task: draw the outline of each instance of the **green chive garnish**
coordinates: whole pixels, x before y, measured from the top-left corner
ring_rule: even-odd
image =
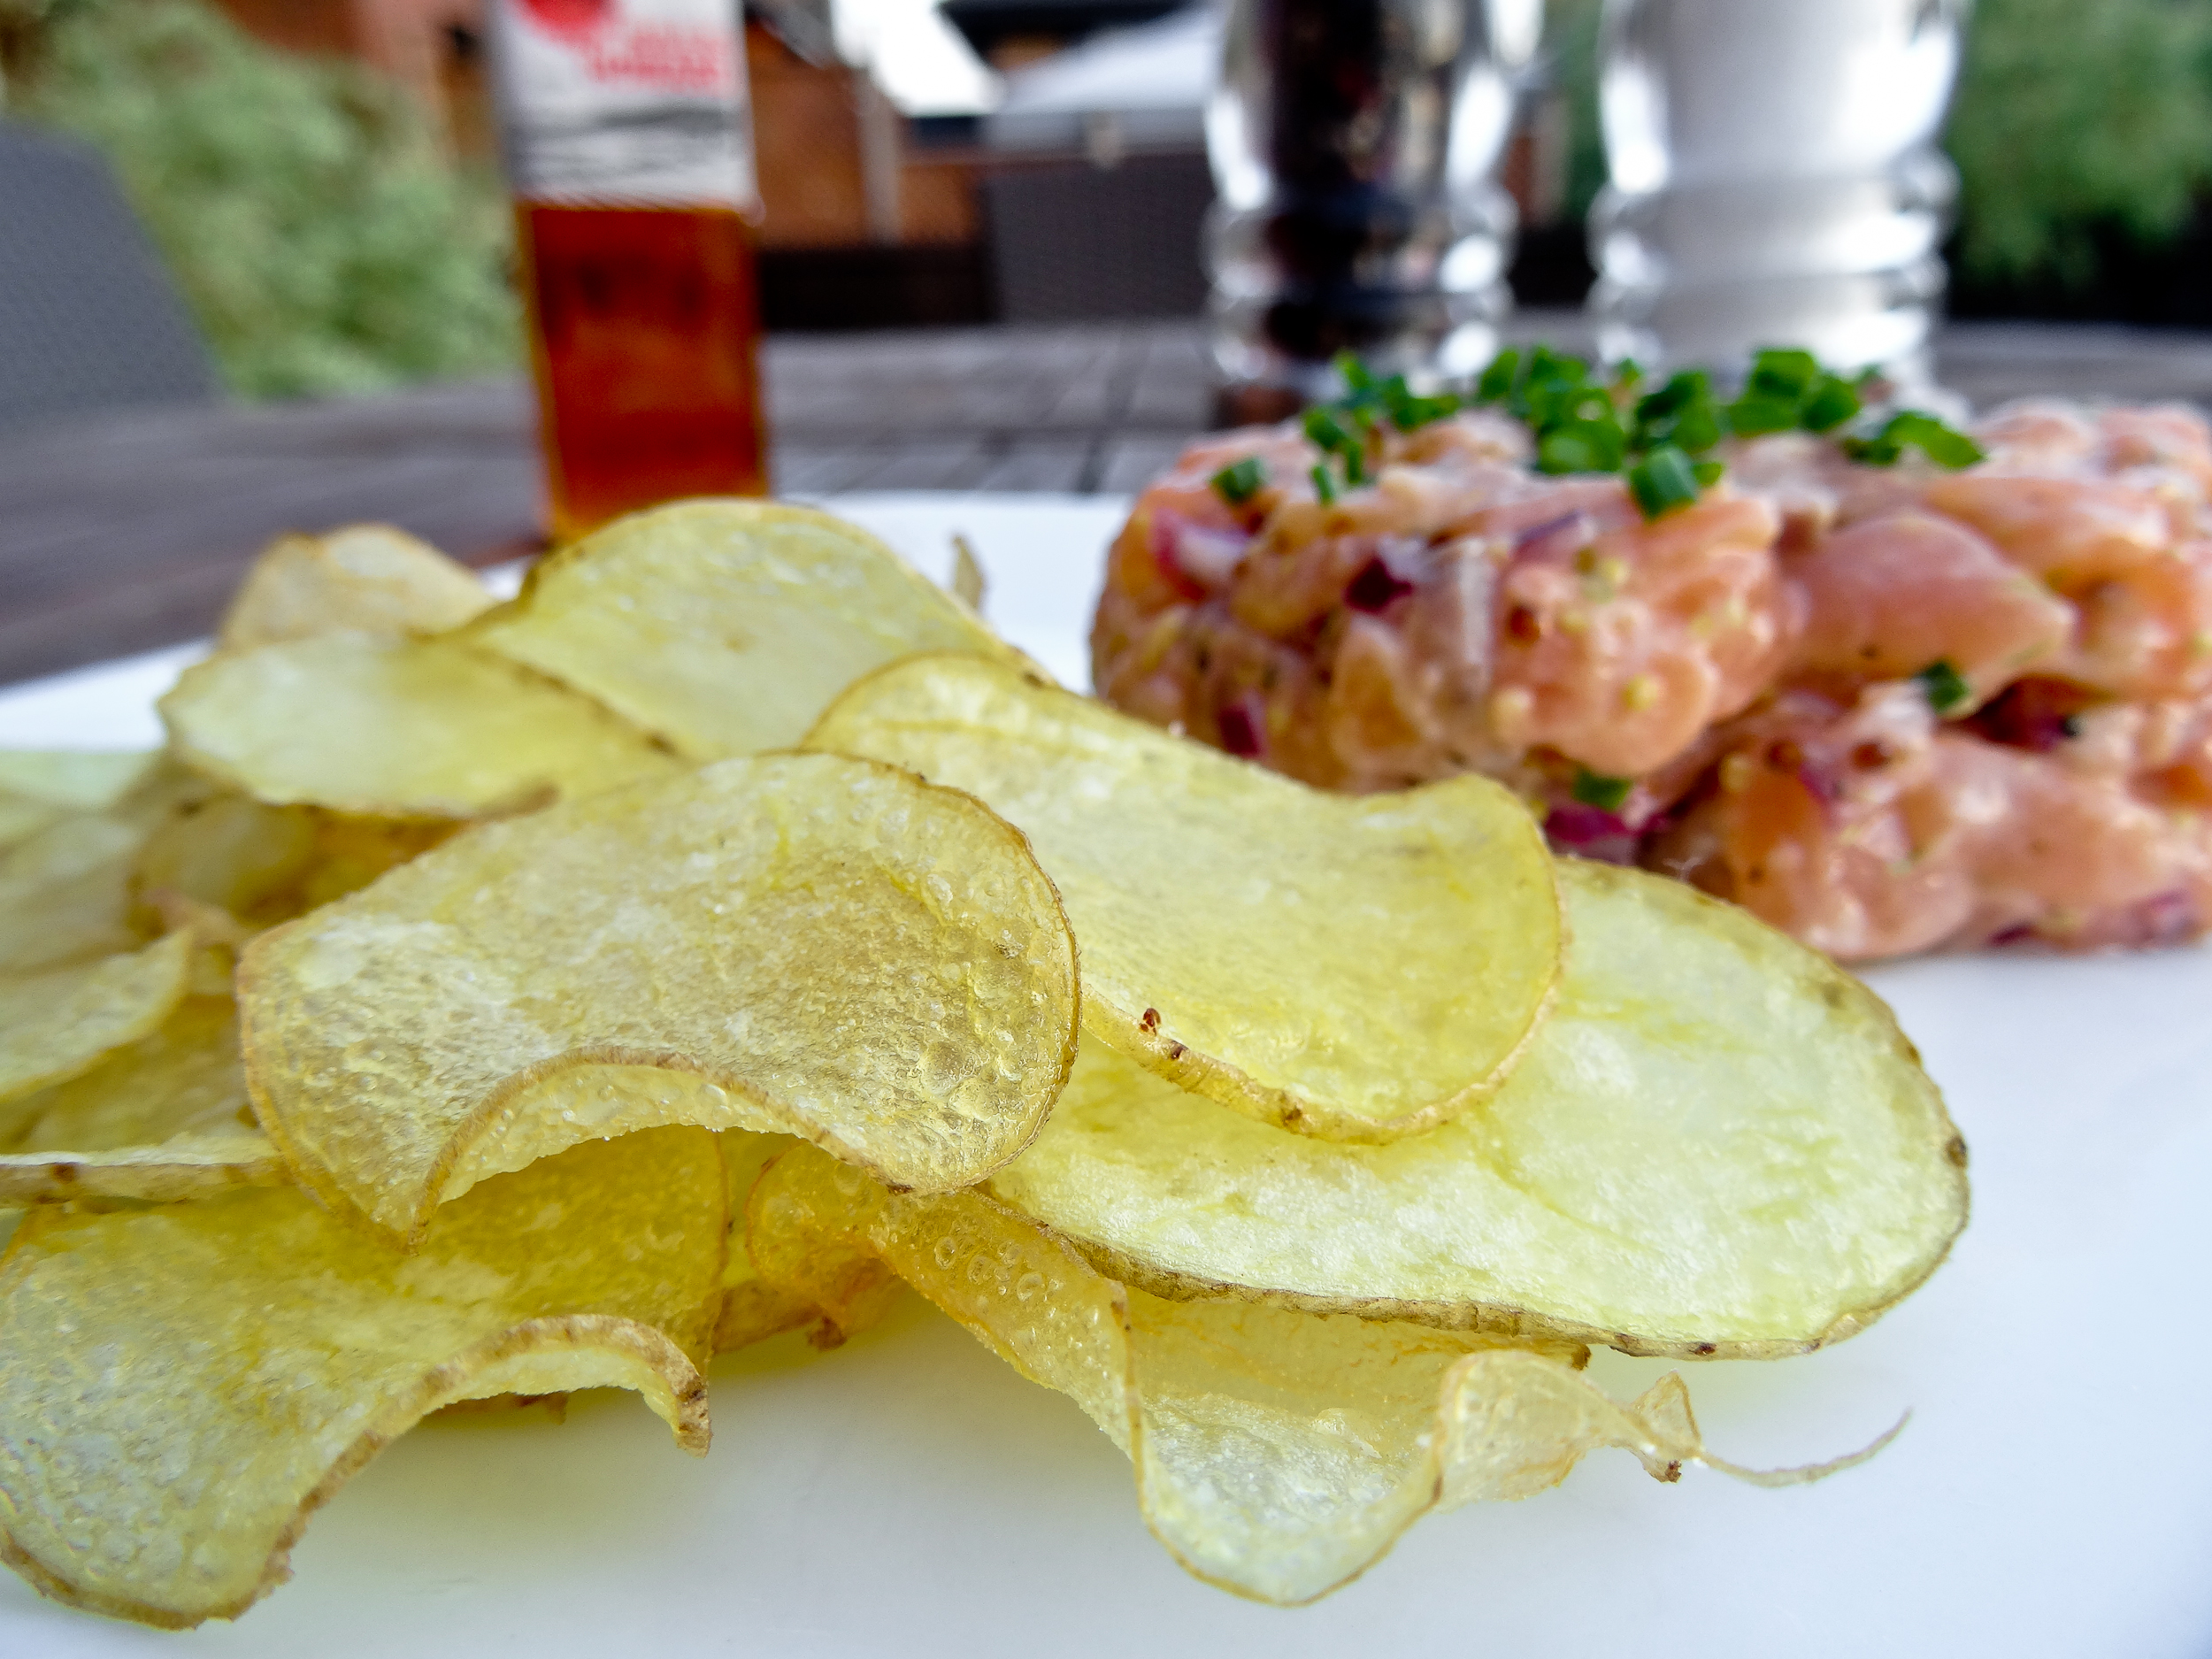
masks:
[[[1316,464],[1310,470],[1310,475],[1319,500],[1325,505],[1333,505],[1339,492],[1325,462]]]
[[[1922,687],[1932,708],[1939,715],[1945,715],[1970,700],[1971,692],[1966,682],[1947,659],[1938,659],[1913,677]]]
[[[1618,812],[1633,787],[1633,780],[1601,774],[1578,767],[1571,785],[1571,796],[1577,803],[1609,812]]]
[[[1870,465],[1895,465],[1907,447],[1917,448],[1935,465],[1955,471],[1984,459],[1984,451],[1970,438],[1928,413],[1905,410],[1891,417],[1873,436],[1845,439],[1842,446],[1848,457]]]
[[[1247,457],[1218,471],[1210,480],[1212,488],[1232,506],[1242,506],[1251,500],[1266,481],[1265,468],[1258,457]]]
[[[1627,478],[1630,489],[1647,520],[1655,520],[1671,511],[1696,503],[1701,490],[1694,465],[1682,449],[1671,446],[1661,446],[1628,470]]]

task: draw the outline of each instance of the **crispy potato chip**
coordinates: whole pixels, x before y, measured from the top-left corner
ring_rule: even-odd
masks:
[[[348,526],[320,535],[291,534],[278,538],[263,551],[234,595],[218,634],[219,648],[231,651],[347,631],[396,640],[412,634],[442,633],[470,620],[495,603],[478,576],[429,544],[386,524]]]
[[[460,826],[452,819],[363,818],[300,806],[273,807],[234,792],[221,791],[204,800],[186,803],[153,832],[137,855],[131,878],[142,924],[164,914],[161,907],[173,895],[224,910],[252,931],[284,921],[366,885],[385,871],[444,841]]]
[[[32,834],[48,826],[65,815],[65,810],[52,803],[14,795],[0,788],[0,853],[4,853]]]
[[[288,1172],[273,1143],[257,1128],[184,1132],[157,1143],[95,1149],[73,1148],[0,1155],[0,1204],[58,1203],[88,1199],[165,1202],[197,1200],[236,1188],[288,1185]]]
[[[23,800],[45,803],[70,811],[99,811],[117,805],[149,779],[156,764],[156,756],[150,751],[0,750],[0,793]]]
[[[635,1388],[695,1453],[708,1439],[702,1363],[718,1296],[728,1200],[719,1155],[705,1133],[676,1129],[575,1150],[484,1187],[441,1216],[415,1256],[394,1255],[288,1189],[242,1192],[197,1203],[102,1215],[46,1209],[20,1227],[0,1277],[0,1554],[45,1594],[78,1606],[169,1628],[238,1614],[288,1575],[285,1559],[310,1515],[387,1444],[427,1413],[457,1400],[611,1386]]]
[[[0,852],[65,817],[99,812],[119,805],[134,788],[147,781],[157,763],[154,755],[144,751],[0,750]]]
[[[1847,1337],[1920,1283],[1943,1258],[1968,1211],[1962,1141],[1886,1006],[1830,963],[1742,912],[1662,878],[1566,859],[1560,872],[1572,939],[1559,1001],[1525,1062],[1484,1107],[1424,1136],[1381,1147],[1329,1146],[1229,1116],[1087,1041],[1068,1088],[1034,1147],[991,1179],[996,1195],[1056,1229],[1117,1277],[1171,1296],[1229,1289],[1301,1307],[1584,1340],[1641,1354],[1776,1357]]]
[[[238,1185],[280,1185],[288,1179],[273,1146],[254,1124],[245,1090],[234,1004],[227,995],[188,995],[153,1033],[111,1051],[88,1071],[0,1107],[0,1205],[94,1197],[172,1200],[196,1197]]]
[[[300,912],[291,900],[316,856],[317,813],[308,807],[270,805],[226,788],[202,799],[184,803],[147,837],[134,860],[130,884],[146,909],[158,895],[173,894],[225,911],[250,926],[268,925]]]
[[[141,826],[105,814],[71,814],[58,818],[0,855],[0,975],[31,973],[129,951],[143,942],[143,935],[132,921],[128,880],[145,832]]]
[[[1026,833],[1062,894],[1082,950],[1085,1030],[1112,1048],[1238,1111],[1324,1140],[1387,1141],[1424,1130],[1463,1110],[1505,1076],[1542,1017],[1556,975],[1561,927],[1550,860],[1526,809],[1497,784],[1470,776],[1386,796],[1325,795],[979,658],[941,655],[896,664],[854,687],[823,717],[806,746],[891,761],[978,796]]]
[[[800,1142],[789,1135],[729,1130],[717,1135],[725,1160],[732,1198],[732,1225],[723,1277],[723,1301],[712,1345],[717,1355],[819,1321],[821,1313],[806,1299],[764,1279],[753,1262],[745,1234],[744,1201],[766,1164]]]
[[[1141,1507],[1156,1536],[1195,1575],[1243,1595],[1285,1605],[1310,1601],[1364,1571],[1422,1513],[1475,1500],[1521,1498],[1559,1482],[1588,1450],[1625,1448],[1665,1482],[1694,1461],[1771,1485],[1816,1479],[1878,1450],[1802,1470],[1763,1473],[1738,1470],[1705,1452],[1679,1379],[1670,1376],[1632,1405],[1617,1404],[1578,1373],[1587,1349],[1300,1311],[1232,1298],[1169,1302],[1104,1277],[1053,1233],[979,1192],[901,1197],[803,1146],[776,1160],[754,1188],[747,1233],[763,1275],[836,1314],[848,1298],[868,1294],[884,1268],[898,1274],[1029,1379],[1069,1394],[1133,1460]]]
[[[696,759],[718,758],[795,744],[834,695],[857,676],[910,652],[945,649],[1015,656],[964,603],[933,585],[876,538],[826,514],[794,507],[729,500],[693,500],[632,515],[546,558],[532,571],[521,596],[474,625],[469,637],[582,691]]]
[[[354,895],[263,936],[248,948],[239,975],[249,1079],[258,1117],[303,1181],[328,1202],[406,1237],[468,1181],[527,1164],[579,1141],[669,1122],[794,1133],[909,1187],[933,1190],[975,1181],[1027,1144],[1064,1082],[1074,1052],[1075,949],[1056,895],[1018,833],[966,797],[877,764],[820,755],[733,760],[471,831]]]
[[[392,642],[358,634],[339,634],[216,657],[188,669],[158,705],[179,757],[196,768],[272,805],[306,804],[365,816],[465,818],[511,810],[545,795],[583,795],[627,780],[672,772],[677,764],[635,729],[582,696],[450,638]]]
[[[110,1051],[149,1035],[165,1020],[190,987],[196,940],[190,932],[177,932],[136,951],[33,975],[0,979],[0,1104],[89,1071]]]
[[[138,948],[159,929],[134,920],[131,890],[131,871],[148,834],[183,804],[208,794],[212,786],[163,757],[140,764],[129,787],[96,812],[71,809],[0,855],[0,975],[27,973],[89,961]],[[73,790],[75,798],[95,798],[115,780],[96,765],[63,778],[56,791]]]

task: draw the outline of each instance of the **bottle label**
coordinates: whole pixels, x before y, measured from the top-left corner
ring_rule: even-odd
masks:
[[[515,196],[526,200],[573,204],[726,205],[749,211],[757,202],[739,0],[491,0],[494,63],[510,180]]]

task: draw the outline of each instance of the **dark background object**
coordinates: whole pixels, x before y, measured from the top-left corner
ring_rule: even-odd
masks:
[[[812,249],[764,249],[757,258],[764,324],[771,332],[815,332],[973,325],[996,319],[987,250],[979,243],[897,244]]]
[[[0,426],[111,408],[206,401],[217,392],[211,367],[187,311],[102,157],[87,143],[0,124]]]
[[[1203,309],[1208,284],[1199,259],[1202,227],[1213,195],[1211,177],[1202,155],[1179,153],[1129,157],[1110,169],[1079,162],[1009,169],[987,177],[982,185],[1000,318],[1007,322],[1038,323],[1090,319],[1195,316]]]
[[[966,38],[978,55],[988,61],[1000,47],[1015,42],[1049,41],[1069,45],[1102,29],[1150,22],[1180,9],[1188,0],[946,0],[941,8],[947,19]]]

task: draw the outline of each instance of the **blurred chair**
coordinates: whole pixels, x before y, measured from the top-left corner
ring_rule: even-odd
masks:
[[[102,156],[81,142],[0,122],[0,427],[117,407],[208,401],[218,390],[212,366],[180,297]]]
[[[1214,191],[1203,154],[1133,155],[1109,168],[1077,162],[1012,168],[987,177],[984,185],[1000,316],[1006,322],[1032,323],[1135,317],[1197,316],[1204,307],[1209,285],[1199,257],[1203,221]]]

